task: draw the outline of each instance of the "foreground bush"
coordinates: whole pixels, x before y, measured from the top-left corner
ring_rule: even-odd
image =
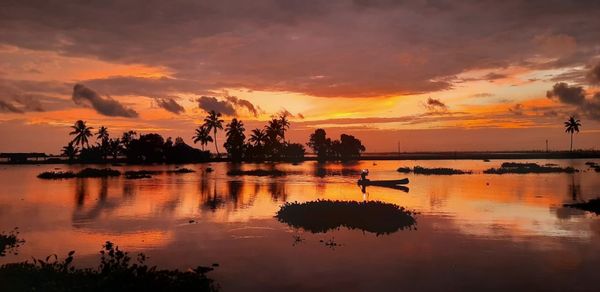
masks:
[[[3,291],[215,291],[219,289],[211,279],[205,275],[214,268],[201,266],[187,271],[171,270],[159,270],[154,266],[149,268],[145,263],[147,257],[143,254],[138,254],[137,263],[132,264],[127,252],[122,251],[112,243],[107,241],[100,252],[101,256],[99,267],[94,269],[79,269],[72,266],[74,251],[69,252],[68,256],[60,263],[55,255],[47,257],[45,260],[35,259],[31,262],[26,262],[7,264],[0,266],[0,285]]]
[[[19,233],[18,228],[15,228],[15,229],[8,233],[0,233],[0,256],[4,256],[8,253],[15,253],[16,255],[16,252],[14,252],[20,245],[24,243],[24,240],[20,239],[17,237]]]
[[[360,202],[352,201],[342,201],[318,200],[302,203],[287,203],[282,206],[275,216],[278,220],[296,228],[300,228],[315,233],[322,233],[336,229],[342,226],[351,229],[358,229],[369,232],[379,234],[389,234],[400,230],[416,228],[416,224],[415,213],[397,205],[375,201]]]

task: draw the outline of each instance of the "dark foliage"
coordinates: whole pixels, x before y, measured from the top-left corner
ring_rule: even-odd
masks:
[[[357,229],[378,234],[389,234],[400,230],[416,228],[415,212],[409,211],[402,207],[392,204],[375,201],[360,202],[352,201],[341,201],[320,200],[302,203],[287,203],[282,206],[275,216],[280,222],[283,222],[295,228],[300,228],[315,233],[322,233],[336,229],[342,226],[351,229]]]
[[[15,253],[16,255],[16,250],[20,245],[24,243],[24,240],[18,238],[18,234],[19,234],[18,228],[15,228],[15,229],[7,233],[2,232],[1,234],[0,232],[0,257],[4,256],[8,253]]]
[[[484,171],[484,173],[489,174],[504,174],[511,173],[516,174],[539,173],[574,173],[578,171],[578,170],[572,167],[568,167],[548,166],[542,166],[535,163],[524,163],[508,162],[504,162],[500,168],[491,168]]]
[[[321,161],[330,160],[337,160],[346,161],[359,159],[362,152],[363,152],[367,149],[362,144],[360,140],[351,135],[342,134],[339,140],[332,141],[330,138],[327,138],[325,130],[321,129],[317,129],[314,133],[310,135],[309,141],[307,144],[314,152],[317,156],[317,159]]]
[[[111,242],[106,242],[100,252],[101,256],[99,268],[93,269],[79,269],[72,266],[74,251],[70,252],[64,260],[59,262],[56,255],[47,257],[45,260],[35,259],[31,262],[26,262],[7,264],[0,266],[0,282],[4,291],[217,291],[218,287],[213,280],[205,275],[214,268],[199,266],[188,271],[170,270],[160,270],[154,266],[150,267],[145,264],[147,257],[143,254],[137,255],[137,263],[131,263],[131,259],[127,252],[123,252]]]
[[[405,167],[401,167],[397,169],[398,172],[403,173],[408,173],[413,172],[414,174],[429,175],[452,175],[469,174],[473,173],[470,171],[466,171],[457,169],[447,168],[427,168],[419,166],[415,166],[414,168]]]
[[[595,213],[596,215],[600,215],[600,198],[595,198],[597,199],[592,199],[588,201],[583,203],[565,204],[563,206],[567,207],[575,208]]]

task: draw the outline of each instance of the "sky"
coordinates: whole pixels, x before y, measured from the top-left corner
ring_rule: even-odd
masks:
[[[182,137],[187,143],[209,109],[224,113],[224,120],[241,119],[248,130],[261,127],[274,115],[288,112],[292,125],[287,137],[292,142],[306,143],[311,132],[323,127],[333,139],[345,132],[361,139],[368,152],[507,150],[543,150],[547,141],[551,150],[568,150],[570,140],[562,125],[571,115],[581,120],[581,132],[575,135],[575,149],[600,149],[600,1],[529,0],[484,1],[302,0],[209,1],[176,0],[94,1],[2,1],[0,8],[0,152],[57,152],[70,141],[69,127],[80,118],[96,129],[104,125],[114,137],[132,128],[139,133],[159,133],[167,137]],[[224,134],[220,133],[217,140],[222,144]]]

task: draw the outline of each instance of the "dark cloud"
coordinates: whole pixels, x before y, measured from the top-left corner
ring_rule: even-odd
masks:
[[[24,113],[24,111],[16,107],[10,103],[0,100],[0,112],[17,113]]]
[[[157,101],[157,105],[162,108],[168,111],[176,114],[180,114],[186,111],[185,110],[180,104],[178,104],[174,99],[174,98],[167,97],[165,98],[158,98]]]
[[[134,110],[126,107],[117,101],[108,96],[105,98],[101,97],[98,93],[82,84],[76,84],[73,88],[72,100],[79,105],[91,106],[93,108],[100,114],[108,116],[118,116],[130,118],[138,117],[138,113]]]
[[[558,98],[558,101],[565,104],[576,106],[576,111],[581,115],[594,120],[600,120],[600,93],[596,93],[590,98],[586,98],[586,93],[583,87],[579,86],[570,86],[565,83],[558,83],[553,86],[553,89],[547,92],[547,98]]]
[[[225,96],[226,100],[228,101],[236,107],[239,107],[244,108],[254,115],[254,117],[257,117],[261,111],[260,107],[255,106],[250,102],[247,100],[241,99],[234,96]]]
[[[229,116],[236,116],[236,111],[233,105],[229,101],[225,100],[219,100],[215,97],[207,96],[202,96],[196,99],[198,103],[199,108],[207,112],[213,110]]]
[[[560,83],[556,83],[550,91],[547,91],[546,96],[549,98],[557,98],[560,102],[573,105],[581,105],[585,100],[585,92],[582,86],[569,86],[567,83],[561,82]]]
[[[428,100],[424,103],[424,107],[430,112],[446,112],[448,109],[447,105],[438,99],[430,98],[426,99]]]
[[[54,110],[63,108],[67,106],[64,99],[59,98],[53,95],[63,94],[66,87],[63,83],[40,81],[20,80],[0,79],[0,101],[2,101],[7,112],[9,107],[13,107],[20,112],[41,112],[47,110]]]
[[[518,1],[364,1],[339,0],[325,1],[230,0],[224,1],[200,1],[184,0],[162,1],[84,1],[12,1],[0,10],[0,43],[29,49],[54,51],[67,56],[84,56],[117,63],[155,66],[170,69],[173,79],[201,81],[203,85],[185,85],[215,92],[228,87],[296,92],[319,96],[386,96],[436,91],[451,88],[454,82],[449,78],[470,70],[493,70],[513,65],[535,68],[565,68],[583,64],[597,53],[597,33],[600,29],[600,20],[597,16],[600,6],[599,1],[553,1],[549,4],[544,0]],[[174,81],[152,83],[165,87]],[[85,82],[103,92],[113,92]],[[487,80],[494,80],[499,75],[489,75]],[[198,95],[211,95],[199,91]]]

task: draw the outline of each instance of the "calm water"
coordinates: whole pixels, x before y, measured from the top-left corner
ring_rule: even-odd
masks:
[[[80,166],[44,165],[0,166],[0,231],[8,231],[18,226],[26,243],[18,250],[19,254],[0,257],[0,263],[20,261],[56,253],[62,257],[70,250],[76,250],[76,265],[92,266],[103,242],[109,239],[131,253],[143,252],[150,256],[150,263],[166,268],[186,268],[217,263],[221,265],[211,274],[226,292],[244,289],[299,290],[435,290],[440,291],[473,289],[508,290],[597,290],[597,272],[600,265],[600,218],[585,212],[562,207],[563,203],[600,197],[600,174],[588,171],[574,174],[487,175],[481,173],[482,169],[500,166],[501,161],[364,161],[352,164],[306,162],[299,165],[283,164],[272,165],[211,163],[214,173],[203,172],[208,164],[184,165],[197,173],[155,175],[152,179],[128,180],[123,177],[104,179],[42,180],[35,178],[38,173],[56,168],[77,170]],[[346,228],[318,234],[292,228],[274,219],[274,214],[284,202],[311,201],[316,199],[377,200],[392,203],[418,212],[416,230],[402,230],[386,236]],[[369,168],[371,180],[410,177],[409,192],[370,186],[365,199],[355,183],[361,168]],[[402,175],[395,172],[396,167],[414,165],[457,168],[476,171],[471,175],[449,176]],[[230,177],[225,174],[231,168],[248,169],[274,167],[294,173],[285,177]],[[554,163],[586,170],[585,160],[528,161],[542,163]],[[174,169],[174,165],[112,167],[122,170],[147,169],[163,170]],[[325,244],[328,240],[340,245],[332,248]]]

